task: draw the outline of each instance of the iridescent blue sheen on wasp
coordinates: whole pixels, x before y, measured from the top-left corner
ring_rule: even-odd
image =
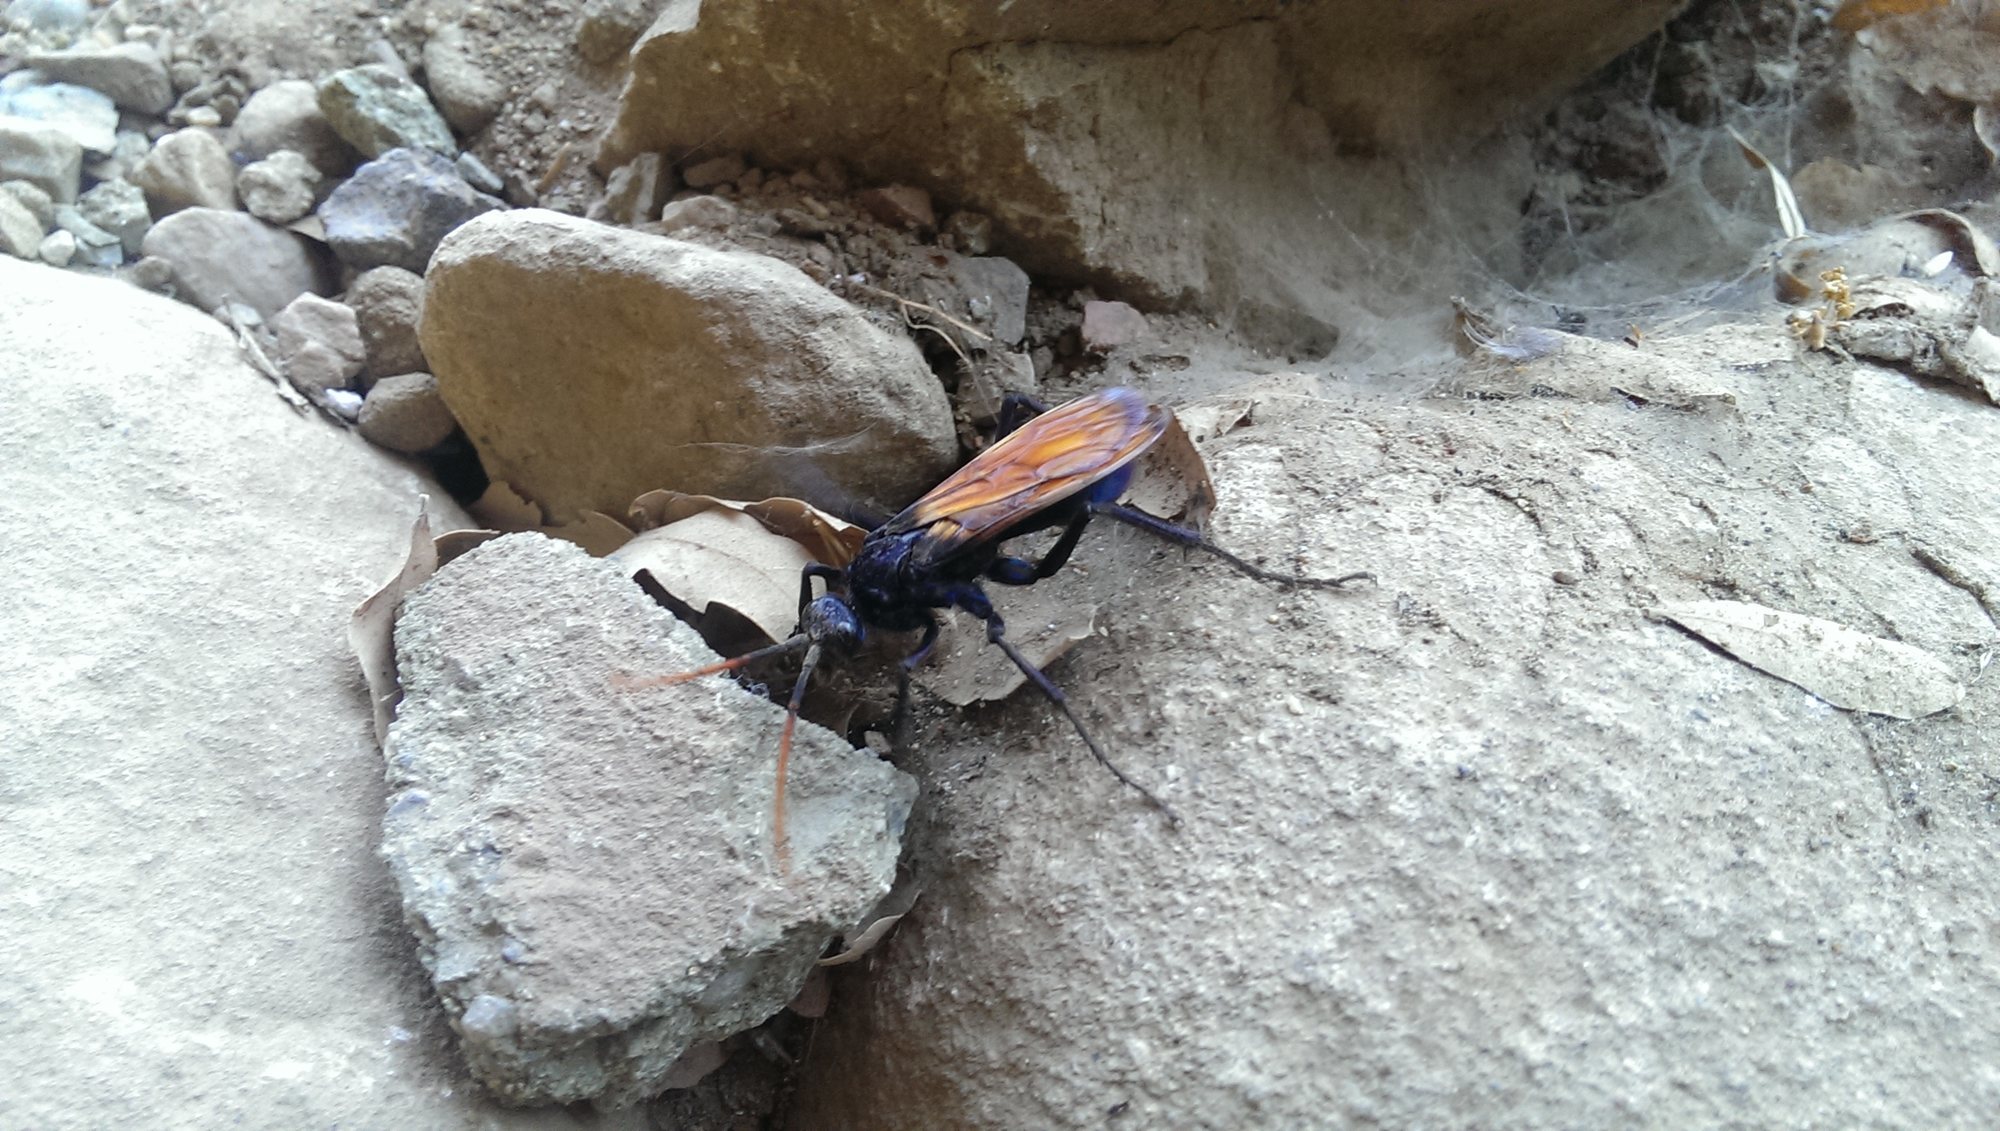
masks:
[[[1063,692],[1006,638],[1005,624],[980,583],[1025,586],[1052,575],[1067,562],[1092,516],[1113,518],[1185,547],[1210,553],[1250,577],[1280,585],[1335,588],[1372,577],[1366,573],[1316,579],[1267,571],[1213,545],[1197,531],[1117,503],[1132,477],[1135,461],[1166,433],[1172,414],[1132,389],[1119,386],[1047,410],[1017,397],[1003,410],[1000,439],[931,491],[867,535],[854,559],[843,567],[815,563],[805,567],[801,581],[799,630],[787,641],[693,671],[644,681],[672,684],[732,670],[772,656],[804,650],[803,668],[790,697],[779,753],[774,824],[781,866],[786,862],[785,783],[793,732],[808,680],[826,651],[852,652],[871,630],[922,632],[920,644],[901,661],[898,716],[907,697],[910,674],[936,646],[941,626],[935,610],[957,609],[985,623],[988,637],[1066,717],[1098,762],[1177,824],[1175,810],[1116,766],[1074,713]],[[1063,533],[1038,562],[1000,553],[1004,541],[1059,526]],[[814,597],[813,579],[825,582],[825,593]]]

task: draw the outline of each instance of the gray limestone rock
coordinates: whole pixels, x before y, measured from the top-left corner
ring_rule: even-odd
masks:
[[[320,108],[315,87],[305,80],[283,80],[258,89],[244,104],[232,125],[228,148],[245,165],[286,149],[301,153],[325,176],[343,176],[354,164],[355,152],[337,133]]]
[[[449,437],[456,428],[456,421],[438,391],[435,378],[429,373],[412,372],[380,378],[370,387],[358,418],[359,430],[364,437],[381,446],[398,452],[419,453],[434,447]]]
[[[0,79],[0,114],[35,120],[61,129],[72,137],[87,154],[107,155],[115,146],[118,109],[109,97],[95,90],[77,84],[45,81],[37,71],[16,71]]]
[[[292,150],[279,150],[265,158],[245,166],[237,175],[236,188],[246,210],[264,220],[281,225],[294,221],[312,211],[322,177],[319,171],[306,157]]]
[[[57,203],[75,201],[80,186],[82,151],[75,139],[57,127],[23,118],[0,117],[0,181],[23,180],[38,187]]]
[[[207,312],[229,300],[243,301],[268,319],[302,293],[328,294],[334,290],[335,277],[322,249],[307,238],[267,224],[246,213],[190,207],[160,220],[149,230],[142,243],[142,253],[172,262],[178,296]]]
[[[1025,336],[1030,280],[1026,272],[1010,260],[1001,257],[952,255],[945,270],[956,286],[962,316],[992,335],[996,346],[1007,347],[1015,345]]]
[[[83,193],[77,203],[77,211],[93,224],[116,236],[127,255],[137,255],[152,221],[143,190],[128,181],[115,179],[104,181]]]
[[[148,115],[163,115],[176,101],[167,69],[154,46],[143,42],[128,42],[106,47],[89,47],[27,56],[28,64],[50,78],[91,88],[111,98],[119,107]]]
[[[274,396],[225,327],[185,306],[119,283],[0,258],[1,446],[9,455],[0,515],[9,530],[0,617],[15,644],[0,650],[0,727],[9,737],[0,874],[7,877],[8,939],[0,954],[0,1122],[19,1128],[418,1127],[448,1131],[573,1131],[581,1125],[561,1111],[513,1112],[488,1099],[457,1063],[448,1026],[397,923],[397,892],[377,853],[385,791],[368,698],[345,640],[351,609],[402,563],[422,493],[439,529],[468,521],[408,465]]]
[[[0,194],[9,195],[26,208],[46,230],[54,221],[54,202],[48,193],[35,184],[22,180],[0,181]]]
[[[446,24],[426,41],[423,52],[426,83],[432,99],[450,125],[463,134],[470,135],[481,129],[497,115],[507,97],[505,87],[488,72],[469,43],[464,29],[456,24]]]
[[[663,155],[656,153],[642,154],[615,170],[607,177],[601,217],[612,223],[631,226],[650,221],[657,217],[674,187],[674,172]]]
[[[459,149],[448,125],[422,89],[407,77],[381,64],[369,64],[336,72],[321,81],[316,91],[319,107],[337,134],[366,158],[376,158],[398,148],[424,148],[449,158]]]
[[[384,823],[384,850],[438,993],[456,1019],[463,1054],[483,1084],[510,1102],[630,1104],[664,1087],[683,1053],[762,1022],[794,997],[828,940],[860,923],[890,887],[915,781],[810,723],[799,727],[788,790],[790,870],[776,862],[771,823],[779,707],[726,683],[621,689],[620,676],[673,672],[707,662],[712,653],[614,564],[537,534],[509,535],[460,556],[404,601],[395,636],[404,697],[385,746],[394,793]]]
[[[237,170],[224,147],[212,131],[190,127],[161,136],[147,156],[128,178],[143,190],[154,215],[164,216],[188,206],[231,211],[237,207],[235,184]]]
[[[73,32],[84,28],[89,16],[90,6],[87,0],[12,0],[0,14],[0,25],[20,24],[39,32]]]
[[[422,308],[424,284],[421,276],[398,267],[379,267],[357,275],[344,298],[355,311],[366,350],[368,371],[378,376],[413,372],[427,369],[418,338],[418,326]]]
[[[430,270],[421,331],[423,348],[448,402],[479,450],[488,470],[562,519],[590,509],[622,514],[634,496],[658,486],[749,499],[794,493],[801,484],[844,493],[858,505],[893,511],[941,478],[957,455],[953,423],[944,393],[907,335],[887,331],[794,268],[761,255],[721,251],[537,209],[481,216],[441,244]]]
[[[66,230],[58,229],[45,235],[38,247],[37,254],[41,261],[51,266],[62,267],[69,265],[75,256],[78,246],[76,237]]]
[[[388,264],[421,274],[438,244],[453,229],[482,213],[506,208],[503,202],[474,190],[457,172],[452,160],[429,149],[393,149],[358,169],[353,176],[332,191],[319,210],[329,245],[342,262],[359,271]]]
[[[337,379],[315,382],[321,387],[344,387],[360,370],[365,360],[365,350],[354,309],[344,304],[309,292],[295,298],[268,321],[276,340],[278,360],[287,361],[310,345],[317,345],[331,355]]]
[[[124,263],[125,249],[119,236],[98,225],[76,206],[66,204],[54,206],[54,218],[57,229],[70,235],[75,242],[70,261],[81,265],[98,268],[112,268]]]
[[[739,214],[737,207],[718,195],[698,194],[671,201],[663,206],[658,217],[663,230],[669,233],[686,228],[705,228],[719,230],[733,223]]]
[[[0,192],[0,252],[19,258],[34,258],[48,227],[13,193]]]

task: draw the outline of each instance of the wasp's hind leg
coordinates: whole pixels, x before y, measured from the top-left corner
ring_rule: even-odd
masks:
[[[986,567],[985,574],[988,579],[1004,585],[1025,586],[1050,577],[1063,567],[1073,552],[1088,523],[1091,511],[1079,508],[1068,522],[1062,535],[1040,560],[1032,562],[1022,558],[1002,556],[996,558]]]
[[[1239,572],[1256,579],[1280,585],[1336,589],[1354,582],[1375,580],[1372,573],[1361,571],[1334,578],[1320,578],[1274,572],[1255,565],[1211,543],[1196,530],[1171,523],[1136,509],[1112,502],[1092,502],[1088,513],[1100,514],[1146,531],[1158,537],[1192,549],[1198,549],[1222,559]]]
[[[967,584],[951,594],[954,606],[985,622],[989,642],[998,647],[1022,672],[1066,717],[1096,759],[1121,782],[1137,792],[1175,824],[1181,824],[1181,818],[1175,810],[1145,787],[1130,777],[1112,761],[1087,730],[1069,705],[1066,695],[1004,636],[1005,624],[985,593],[976,586]]]

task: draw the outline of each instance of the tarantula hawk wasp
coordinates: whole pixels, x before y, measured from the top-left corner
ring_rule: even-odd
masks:
[[[1248,577],[1278,585],[1337,588],[1373,577],[1363,571],[1335,578],[1312,578],[1267,571],[1209,542],[1201,533],[1118,503],[1139,457],[1164,435],[1172,414],[1131,388],[1113,387],[1046,410],[1026,398],[1012,398],[1003,409],[998,440],[899,514],[869,533],[852,561],[842,568],[813,562],[802,571],[799,631],[783,642],[691,671],[636,681],[648,685],[674,684],[725,672],[777,655],[804,651],[803,668],[790,696],[778,754],[773,827],[781,869],[789,862],[785,828],[786,774],[798,712],[810,677],[825,654],[854,651],[869,630],[922,632],[919,646],[901,661],[897,716],[902,715],[913,670],[930,656],[941,631],[936,610],[956,609],[984,622],[987,636],[1066,717],[1098,763],[1178,825],[1180,818],[1171,807],[1114,763],[1071,708],[1063,692],[1006,638],[1004,622],[980,582],[1024,587],[1052,575],[1068,561],[1092,516],[1121,521],[1176,544],[1212,554]],[[999,547],[1009,539],[1057,527],[1063,532],[1039,562],[1002,554]],[[825,591],[815,597],[813,579],[824,581]]]

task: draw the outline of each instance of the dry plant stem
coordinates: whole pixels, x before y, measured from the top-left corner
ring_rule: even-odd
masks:
[[[851,284],[861,290],[878,297],[886,298],[899,303],[905,308],[905,317],[908,321],[908,310],[913,308],[933,315],[965,333],[982,341],[991,343],[992,337],[938,309],[934,306],[903,297],[894,293],[867,285],[868,284]]]

